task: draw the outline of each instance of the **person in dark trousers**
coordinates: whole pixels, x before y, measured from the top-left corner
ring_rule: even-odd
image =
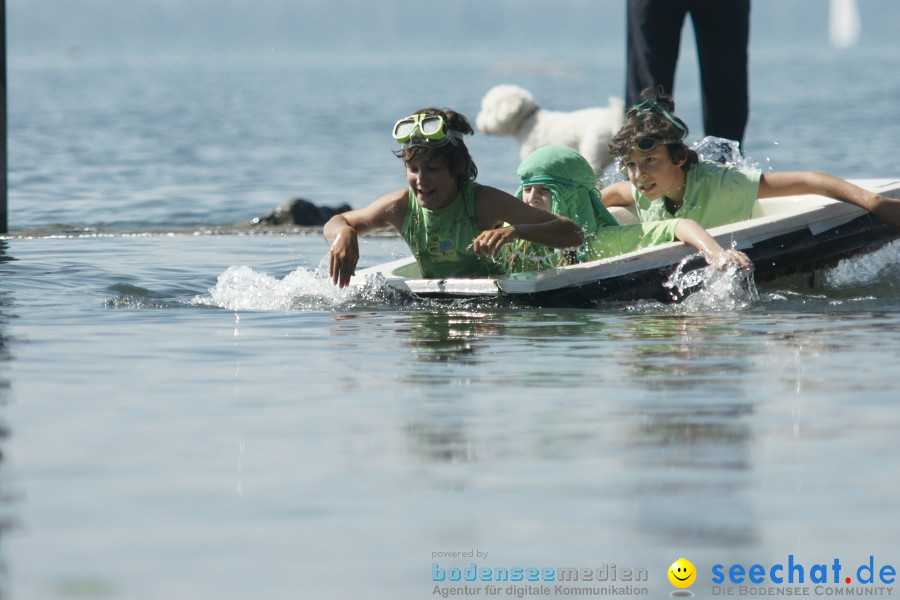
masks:
[[[666,93],[672,94],[684,16],[690,13],[695,33],[701,81],[703,119],[705,134],[742,142],[748,117],[748,55],[750,0],[627,0],[627,68],[626,97],[628,106],[640,103],[642,89],[662,87]]]

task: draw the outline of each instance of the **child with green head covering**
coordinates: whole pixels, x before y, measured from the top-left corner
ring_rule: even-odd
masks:
[[[598,229],[605,226],[616,226],[617,222],[601,202],[593,170],[585,158],[572,148],[561,146],[546,146],[535,151],[525,158],[517,170],[517,175],[522,182],[516,196],[521,199],[536,188],[543,188],[549,191],[552,199],[549,207],[531,202],[527,203],[558,215],[566,215],[585,231],[585,243],[577,250],[576,255],[579,261],[587,260],[589,249],[588,239],[594,236]]]
[[[508,273],[534,271],[615,256],[643,248],[676,240],[681,240],[697,248],[709,257],[715,257],[724,252],[731,261],[747,266],[752,265],[743,253],[726,252],[701,228],[693,221],[680,219],[620,226],[602,203],[593,171],[586,159],[573,149],[561,146],[545,146],[535,151],[523,160],[516,173],[522,182],[516,196],[530,205],[569,218],[585,231],[585,242],[573,252],[556,250],[534,243],[521,241],[509,245],[505,254]]]

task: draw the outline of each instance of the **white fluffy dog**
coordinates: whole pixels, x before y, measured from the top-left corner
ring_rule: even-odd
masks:
[[[608,143],[621,126],[624,119],[624,104],[622,100],[610,97],[608,108],[588,108],[570,112],[551,111],[540,108],[530,92],[518,86],[505,84],[492,87],[482,100],[480,111],[476,119],[476,126],[486,135],[515,136],[520,144],[520,157],[524,158],[537,148],[548,145],[563,145],[576,149],[586,158],[598,176],[613,159],[608,152]]]

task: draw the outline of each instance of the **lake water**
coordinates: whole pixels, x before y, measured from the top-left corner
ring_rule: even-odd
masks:
[[[664,573],[682,555],[697,567],[696,596],[714,597],[713,567],[788,564],[842,564],[840,591],[861,565],[900,567],[900,477],[896,369],[900,353],[900,246],[896,243],[818,274],[813,289],[805,278],[759,285],[758,297],[705,297],[677,306],[620,302],[586,310],[549,310],[404,301],[374,290],[336,292],[321,275],[326,247],[319,234],[258,232],[239,224],[297,195],[324,204],[362,205],[403,181],[386,132],[395,119],[426,103],[453,106],[474,118],[481,95],[495,83],[512,81],[529,88],[546,104],[563,110],[602,102],[622,89],[621,56],[577,54],[551,62],[472,56],[468,62],[376,55],[363,57],[203,59],[12,60],[10,74],[10,235],[0,241],[0,563],[0,598],[37,598],[430,598],[465,584],[465,569],[588,568],[607,579],[592,586],[634,586],[659,599],[674,589]],[[852,178],[898,177],[899,84],[894,50],[865,47],[843,52],[755,49],[747,153],[766,170],[817,169]],[[513,139],[478,136],[470,144],[485,183],[514,190],[517,153]],[[680,111],[700,134],[696,74],[688,61],[678,79]],[[409,254],[395,237],[372,237],[363,242],[363,267]],[[520,590],[518,597],[565,597],[592,584],[556,582],[543,594]],[[499,584],[499,597],[515,597],[525,582]],[[644,570],[649,580],[629,583],[625,572]],[[485,596],[491,583],[469,583]]]

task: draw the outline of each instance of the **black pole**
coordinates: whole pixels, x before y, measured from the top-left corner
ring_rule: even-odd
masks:
[[[6,53],[6,25],[5,0],[0,0],[0,141],[0,189],[0,233],[6,233],[8,229],[8,223],[7,200],[8,196],[7,181],[7,98]]]

